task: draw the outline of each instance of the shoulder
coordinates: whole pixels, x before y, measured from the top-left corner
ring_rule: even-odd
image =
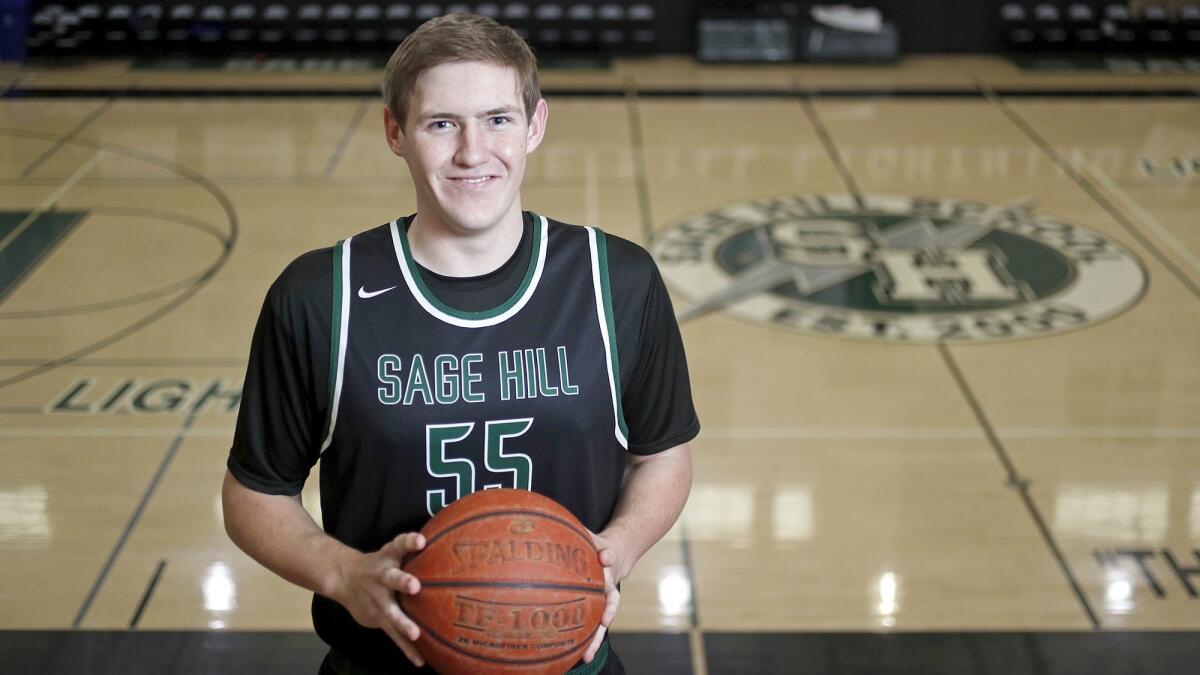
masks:
[[[649,283],[657,272],[657,267],[650,253],[640,245],[616,235],[605,233],[605,238],[610,271],[610,275],[629,276],[633,277],[632,281],[640,283]]]
[[[272,284],[267,295],[267,304],[276,316],[294,331],[301,329],[310,319],[328,314],[332,297],[334,266],[334,246],[310,251],[299,256],[287,265]]]
[[[631,282],[648,283],[656,274],[657,267],[651,254],[640,245],[619,236],[609,233],[598,227],[593,227],[604,239],[610,276],[617,272],[621,276],[632,276]],[[547,218],[551,231],[557,230],[583,237],[589,228]]]
[[[616,310],[620,314],[626,314],[625,308],[641,308],[651,299],[665,294],[665,289],[654,259],[644,247],[625,238],[606,232],[598,227],[593,228],[603,238],[606,254],[608,277]],[[586,238],[587,227],[570,224],[547,218],[551,233],[557,232]]]

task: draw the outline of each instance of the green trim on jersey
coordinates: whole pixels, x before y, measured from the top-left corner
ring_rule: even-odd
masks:
[[[612,301],[607,257],[606,236],[604,232],[598,228],[592,228],[596,235],[596,245],[604,318],[607,328],[608,345],[611,355],[610,361],[613,389],[615,414],[618,427],[623,438],[628,440],[629,434],[623,412],[618,347]]]
[[[321,453],[331,444],[338,407],[338,400],[340,393],[340,369],[342,361],[343,321],[344,308],[349,307],[343,278],[348,278],[347,261],[345,257],[349,240],[340,240],[333,248],[333,267],[332,302],[327,410],[326,421],[322,436]]]
[[[509,299],[496,308],[475,312],[458,310],[441,302],[425,283],[412,256],[408,239],[408,228],[413,218],[406,218],[403,222],[399,239],[403,253],[402,259],[410,273],[418,291],[425,300],[440,312],[459,319],[470,320],[488,319],[496,317],[506,312],[519,302],[529,289],[540,261],[541,257],[545,253],[542,249],[542,218],[531,212],[533,226],[531,244],[533,248],[528,267],[520,285]]]

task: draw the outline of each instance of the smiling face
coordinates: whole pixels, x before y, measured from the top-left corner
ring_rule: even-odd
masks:
[[[420,75],[410,100],[404,127],[385,109],[385,121],[389,147],[408,164],[417,195],[417,213],[422,223],[434,221],[450,230],[464,234],[489,230],[504,221],[520,222],[519,193],[528,154],[535,150],[543,138],[547,113],[546,101],[540,99],[531,116],[526,114],[516,72],[511,68],[484,62],[456,62],[435,66]]]

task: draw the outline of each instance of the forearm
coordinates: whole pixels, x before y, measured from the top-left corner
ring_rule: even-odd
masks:
[[[298,496],[270,495],[259,493],[244,486],[227,471],[222,491],[223,510],[226,530],[232,541],[248,555],[273,572],[292,583],[327,597],[334,597],[339,565],[358,552],[324,533],[304,508]]]
[[[618,570],[622,577],[628,574],[637,560],[666,534],[674,524],[686,503],[691,488],[692,474],[690,447],[686,444],[632,464],[628,470],[613,518],[601,535],[620,544],[626,569]]]

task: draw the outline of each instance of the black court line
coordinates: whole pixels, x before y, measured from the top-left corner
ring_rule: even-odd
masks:
[[[184,99],[239,98],[357,98],[378,96],[377,90],[360,88],[261,89],[208,88],[204,89],[132,88],[41,88],[23,87],[18,84],[7,92],[0,94],[0,98],[47,98]],[[996,94],[1010,98],[1137,98],[1200,98],[1200,89],[1184,87],[1148,87],[1123,89],[1079,88],[1010,88],[997,90]],[[975,88],[806,87],[800,93],[816,97],[862,99],[887,98],[983,98],[984,94]],[[722,88],[657,88],[637,90],[637,95],[644,98],[790,98],[798,94],[794,88]],[[627,88],[563,88],[542,90],[546,98],[622,98],[628,95]]]
[[[685,521],[681,516],[679,523],[679,532],[681,539],[682,556],[689,589],[691,593],[690,602],[690,629],[698,629],[700,625],[700,613],[698,603],[698,592],[693,561],[692,548]]]
[[[128,628],[133,629],[137,629],[146,608],[161,578],[167,563],[166,559],[160,559],[136,609],[130,620]]]
[[[79,123],[65,135],[60,138],[48,149],[27,166],[21,173],[22,178],[27,177],[51,157],[66,144],[72,140],[83,130],[111,108],[116,101],[116,97],[109,97],[106,101]]]
[[[644,133],[641,121],[637,89],[631,76],[626,81],[625,97],[633,145],[633,157],[642,233],[644,244],[648,246],[653,238],[653,228],[650,202],[648,176],[646,169]],[[681,551],[687,583],[691,593],[690,602],[691,609],[689,618],[691,630],[700,627],[700,618],[698,604],[698,592],[690,540],[682,515],[678,522],[681,541]]]
[[[83,358],[73,361],[71,366],[82,367],[155,367],[245,368],[246,359],[196,358],[101,358],[92,359]],[[0,358],[0,367],[9,366],[35,366],[44,364],[52,360],[52,356],[44,358]]]
[[[963,395],[970,407],[1007,474],[1007,482],[1019,495],[1028,512],[1033,519],[1045,543],[1052,553],[1082,608],[1093,630],[1101,630],[1101,624],[1096,614],[1057,542],[1050,531],[1030,492],[1030,481],[1020,475],[956,362],[945,343],[939,340],[938,350]]]
[[[1029,491],[1029,481],[1021,477],[995,432],[991,424],[944,343],[939,340],[938,350],[968,403],[998,458],[1005,469],[1009,485],[1018,491],[1024,504],[1046,544],[1051,551],[1095,631],[1101,628],[1096,615],[1070,567],[1049,530]],[[837,165],[847,187],[861,204],[861,195],[858,191],[858,185],[842,160],[831,137],[822,125],[818,130],[833,162]],[[811,118],[819,124],[819,117],[810,103]]]
[[[207,177],[190,169],[151,154],[125,147],[103,145],[97,142],[84,139],[73,139],[72,143],[137,159],[173,171],[207,192],[215,199],[228,218],[229,232],[222,251],[216,262],[199,278],[183,292],[147,315],[112,334],[56,359],[45,362],[9,377],[0,380],[0,389],[37,376],[76,361],[125,338],[156,322],[184,304],[207,285],[224,266],[236,245],[239,229],[237,214],[230,199]],[[8,129],[0,129],[0,136],[5,135],[28,138],[48,139],[54,136],[49,134]]]
[[[0,89],[0,99],[11,90],[18,86],[24,77],[24,74],[19,74],[7,82]]]
[[[1135,239],[1186,288],[1200,300],[1200,284],[1194,281],[1173,262],[1118,209],[1079,171],[1067,160],[1023,118],[1004,101],[1002,95],[987,88],[985,84],[979,82],[980,89],[1006,116],[1019,129],[1103,209]]]
[[[328,161],[322,176],[326,178],[331,176],[344,154],[347,145],[356,132],[370,106],[370,99],[364,99],[353,115],[348,127],[340,141],[336,147],[334,152]]]
[[[835,166],[839,174],[860,210],[865,210],[861,190],[840,153],[827,129],[821,120],[810,95],[805,97],[801,101],[801,106],[821,141],[828,155]]]
[[[637,90],[631,78],[627,78],[624,95],[630,127],[631,138],[633,146],[633,158],[643,241],[648,247],[653,238],[653,229],[645,153],[644,135],[641,121]]]
[[[53,224],[54,216],[63,215],[62,211],[37,213],[31,227],[36,228],[40,222],[52,221],[39,229],[27,230],[9,245],[11,246],[24,237],[24,241],[48,234],[52,237],[38,250],[35,257],[27,263],[23,269],[18,268],[17,274],[6,281],[0,289],[0,305],[28,279],[41,265],[77,228],[85,217],[85,213],[75,212],[64,228],[55,231]]]
[[[6,320],[54,317],[102,311],[143,303],[186,290],[210,273],[210,269],[205,269],[182,279],[158,288],[120,298],[80,305],[37,310],[9,311],[0,311],[0,320]],[[106,215],[129,216],[154,218],[192,228],[213,237],[221,247],[226,245],[226,234],[214,225],[187,215],[145,208],[93,207],[85,210],[86,216]]]
[[[154,492],[173,460],[183,440],[196,419],[194,410],[185,420],[180,430],[169,447],[135,509],[84,600],[71,626],[74,630],[80,628],[99,591],[141,517]]]

